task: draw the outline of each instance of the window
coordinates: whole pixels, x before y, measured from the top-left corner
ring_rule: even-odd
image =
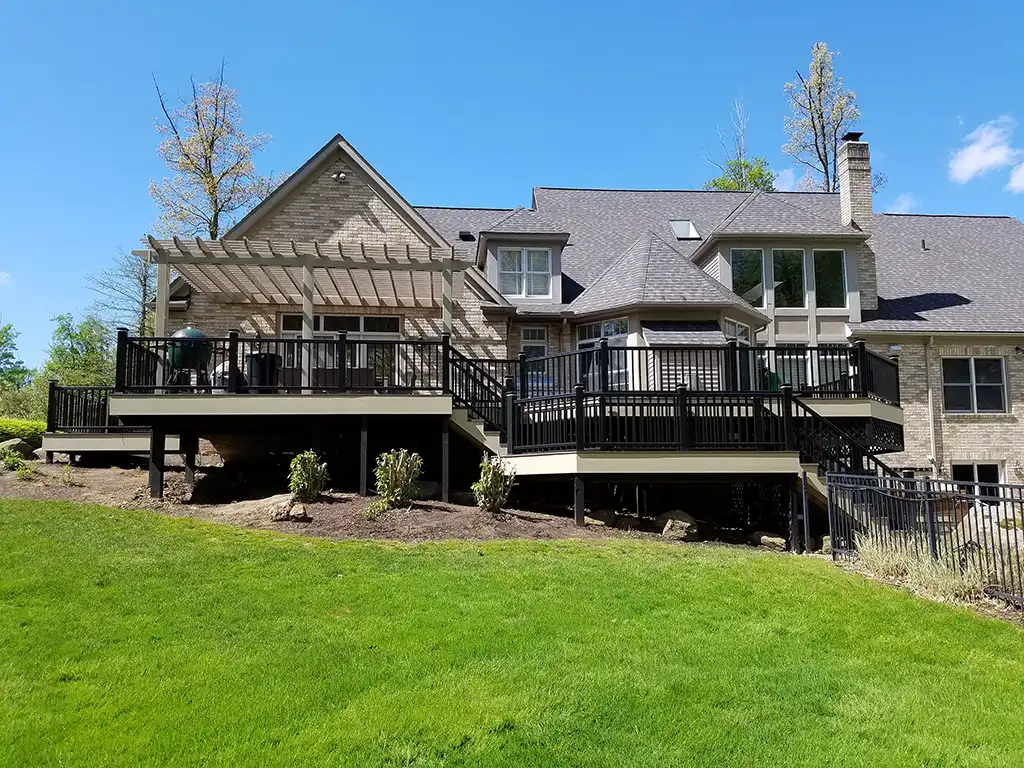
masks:
[[[751,342],[751,331],[750,326],[733,320],[726,319],[723,324],[724,334],[728,341],[736,341],[743,346],[750,346]]]
[[[671,220],[669,224],[677,240],[687,240],[700,239],[700,236],[691,220]]]
[[[998,464],[958,464],[954,463],[951,468],[952,472],[952,478],[959,488],[964,492],[982,497],[991,497],[993,502],[982,502],[984,503],[994,503],[999,495],[999,489],[985,484],[998,484],[1000,480],[1000,468]]]
[[[804,251],[799,249],[777,249],[773,252],[773,271],[774,303],[777,308],[802,307],[806,306],[804,288]]]
[[[551,253],[549,249],[513,248],[499,248],[498,253],[499,289],[502,295],[512,297],[528,297],[547,298],[551,296]]]
[[[325,339],[334,339],[339,332],[346,331],[349,343],[346,349],[347,364],[349,368],[371,368],[379,379],[393,376],[396,368],[395,347],[390,342],[401,338],[401,318],[393,316],[314,315],[314,338]],[[302,317],[296,314],[286,314],[281,317],[282,338],[301,340]],[[317,345],[315,368],[337,368],[333,352],[329,345]],[[288,345],[285,350],[284,368],[292,368],[300,366],[299,345]]]
[[[1002,358],[979,358],[943,358],[942,363],[942,375],[944,411],[950,413],[1006,413],[1006,401]]]
[[[813,256],[815,283],[815,303],[817,308],[845,308],[847,304],[847,297],[844,255],[843,250],[815,250]]]
[[[350,337],[365,334],[387,334],[396,337],[400,332],[400,318],[393,316],[357,316],[335,315],[314,315],[314,335],[329,338],[342,331],[347,332]],[[282,334],[284,338],[301,338],[302,322],[301,314],[284,314],[281,319]]]
[[[733,249],[731,253],[732,273],[732,291],[756,307],[764,307],[763,253],[761,249]]]
[[[547,329],[544,327],[522,327],[522,335],[521,350],[525,353],[527,358],[544,357],[547,353]]]
[[[627,353],[625,349],[628,333],[628,318],[618,318],[610,320],[578,326],[578,350],[595,350],[599,343],[602,338],[607,339],[609,347],[618,347],[609,351],[609,383],[612,389],[625,389],[628,383],[628,362]],[[581,374],[589,389],[599,389],[600,379],[600,367],[597,353],[594,351],[590,354],[581,356]]]

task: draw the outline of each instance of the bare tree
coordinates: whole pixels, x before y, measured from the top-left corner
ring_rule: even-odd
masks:
[[[109,327],[126,327],[141,336],[152,334],[153,316],[156,285],[156,267],[142,258],[122,249],[118,249],[109,267],[98,273],[87,275],[86,286],[96,296],[89,308],[89,312],[107,322]]]
[[[841,137],[855,126],[860,117],[855,93],[845,87],[842,77],[836,75],[833,60],[840,52],[832,52],[825,42],[817,42],[812,49],[812,57],[808,75],[796,71],[797,80],[785,84],[784,91],[792,109],[792,114],[785,118],[785,129],[790,139],[783,146],[783,152],[809,169],[800,186],[830,192],[838,191],[838,151]],[[873,178],[873,189],[879,189],[886,181],[884,174],[874,173]]]
[[[191,92],[186,97],[178,96],[179,106],[172,106],[153,78],[162,111],[162,118],[156,122],[157,130],[163,137],[157,151],[173,175],[150,183],[150,193],[160,210],[157,228],[162,234],[216,238],[272,191],[282,179],[258,175],[252,159],[270,140],[270,134],[247,135],[242,131],[237,92],[225,85],[223,61],[214,81],[198,84],[190,77]]]
[[[720,170],[719,175],[707,181],[704,185],[704,189],[726,191],[751,191],[755,190],[774,191],[775,173],[770,170],[767,159],[763,157],[748,158],[746,149],[745,136],[748,120],[741,97],[734,101],[731,116],[731,136],[728,140],[725,133],[719,128],[719,142],[723,151],[723,160],[719,161],[705,148],[704,155],[706,160]]]

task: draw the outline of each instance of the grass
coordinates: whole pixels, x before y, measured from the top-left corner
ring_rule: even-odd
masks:
[[[640,541],[451,543],[414,546],[364,542],[333,543],[77,504],[0,501],[0,765],[667,766],[671,765],[1020,766],[1024,757],[1024,633],[1013,626],[908,596],[813,559],[716,548],[680,547]]]

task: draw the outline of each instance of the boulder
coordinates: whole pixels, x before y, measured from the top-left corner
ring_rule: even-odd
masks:
[[[292,506],[292,499],[289,497],[284,499],[278,500],[271,504],[270,508],[271,520],[279,522],[289,520]]]
[[[821,542],[820,551],[824,554],[832,554],[831,546],[830,535],[825,535],[821,537]]]
[[[611,509],[603,509],[591,511],[589,516],[602,525],[613,527],[618,516],[616,511]]]
[[[684,541],[697,541],[699,537],[697,523],[691,515],[681,510],[673,510],[660,515],[655,519],[656,527],[661,530],[663,537],[671,540]]]
[[[16,454],[26,459],[34,458],[33,448],[26,442],[19,438],[13,438],[0,442],[0,454],[11,452]]]
[[[440,483],[433,481],[426,481],[422,480],[418,482],[419,495],[419,499],[426,500],[433,500],[440,499],[441,493],[441,487]]]
[[[43,448],[39,448],[32,452],[35,458],[40,461],[45,461],[47,452]]]
[[[298,522],[307,522],[311,521],[311,518],[307,511],[306,506],[302,503],[296,502],[291,507],[288,514],[290,520]]]
[[[606,526],[605,520],[595,518],[590,516],[585,516],[584,521],[585,525],[592,526],[597,526],[602,527]]]
[[[750,543],[756,546],[759,546],[778,551],[785,551],[786,547],[786,539],[770,532],[756,531],[749,538]]]

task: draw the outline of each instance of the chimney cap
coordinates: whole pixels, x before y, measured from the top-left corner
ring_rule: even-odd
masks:
[[[854,131],[850,131],[840,138],[845,141],[859,142],[862,136],[863,136],[863,132]]]

